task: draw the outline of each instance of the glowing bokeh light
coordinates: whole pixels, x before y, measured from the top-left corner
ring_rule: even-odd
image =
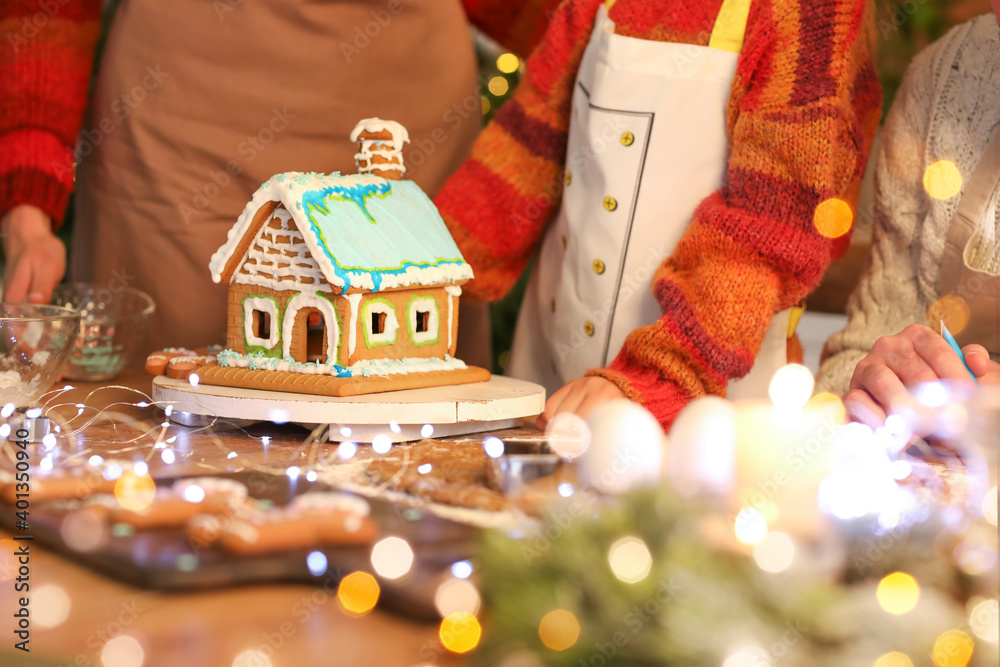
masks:
[[[355,442],[345,441],[338,446],[337,453],[338,457],[342,460],[350,460],[356,453],[358,448]]]
[[[538,634],[543,644],[548,648],[555,651],[563,651],[574,645],[578,640],[580,632],[580,623],[572,612],[562,609],[557,609],[546,614],[539,623]]]
[[[235,458],[239,455],[235,452],[231,452],[227,455],[227,460],[228,458],[230,460]]]
[[[199,503],[203,501],[206,495],[204,489],[200,486],[196,484],[192,484],[185,487],[182,492],[182,498],[189,503]]]
[[[466,579],[447,579],[438,586],[435,592],[434,603],[438,612],[443,618],[459,612],[464,612],[474,615],[478,613],[481,602],[480,596],[475,586]]]
[[[503,53],[497,58],[496,65],[499,71],[506,74],[510,74],[517,71],[520,63],[519,59],[514,53]]]
[[[931,657],[935,667],[966,667],[970,661],[974,650],[974,642],[968,634],[960,630],[954,629],[941,634],[934,642]]]
[[[276,424],[283,424],[288,422],[290,416],[288,411],[282,408],[273,408],[269,410],[268,420]]]
[[[473,570],[473,566],[471,562],[467,560],[462,560],[454,563],[451,567],[451,572],[454,577],[461,579],[465,579],[472,575]]]
[[[907,655],[900,652],[895,651],[884,654],[875,660],[872,667],[914,667],[913,663]]]
[[[982,503],[982,512],[985,519],[993,526],[997,526],[998,522],[998,486],[993,486],[985,496]]]
[[[829,413],[835,424],[842,424],[846,422],[847,416],[846,409],[841,398],[831,392],[820,392],[809,399],[807,406],[811,408]]]
[[[876,595],[879,604],[886,613],[900,615],[910,612],[917,604],[920,594],[920,588],[913,576],[903,572],[894,572],[882,578],[877,588]]]
[[[793,562],[796,554],[796,546],[791,537],[781,532],[768,532],[766,536],[754,546],[753,555],[757,564],[762,570],[772,573],[779,573],[789,568]]]
[[[495,76],[489,80],[487,87],[488,87],[489,92],[495,96],[500,97],[506,94],[509,89],[509,83],[506,78],[499,76]]]
[[[426,463],[418,466],[417,470],[419,474],[429,474],[432,470],[432,464]]]
[[[490,436],[483,440],[483,448],[488,457],[495,459],[504,455],[505,449],[504,443],[498,438],[494,436]]]
[[[328,568],[328,559],[322,552],[314,551],[309,553],[306,560],[307,567],[312,575],[319,576],[325,574]]]
[[[380,595],[380,588],[375,578],[367,572],[356,571],[346,576],[338,585],[337,596],[338,602],[342,610],[348,615],[357,617],[365,615],[375,607]]]
[[[268,654],[261,650],[255,649],[249,649],[237,655],[233,660],[232,667],[273,667],[273,664]]]
[[[941,297],[928,308],[926,318],[928,325],[935,330],[940,326],[940,322],[943,321],[952,334],[958,335],[967,327],[971,314],[969,305],[961,296],[954,294],[948,294]]]
[[[439,638],[443,646],[449,651],[460,654],[466,653],[474,649],[479,643],[481,636],[481,627],[475,616],[466,612],[457,612],[446,617],[442,620],[439,630]]]
[[[767,524],[765,519],[761,512],[753,508],[745,508],[738,513],[734,525],[734,529],[737,539],[745,544],[756,544],[766,537],[768,530]]]
[[[841,199],[831,198],[820,203],[814,211],[814,226],[821,235],[828,238],[838,238],[849,232],[853,223],[854,215],[849,204]]]
[[[70,597],[62,587],[52,584],[47,584],[31,590],[30,603],[30,611],[33,624],[45,628],[51,628],[60,625],[68,618],[71,607]]]
[[[638,537],[626,536],[613,543],[608,552],[608,561],[613,574],[620,580],[627,583],[636,583],[646,578],[652,568],[652,556],[645,542]]]
[[[992,644],[1000,643],[1000,627],[998,623],[1000,619],[1000,611],[997,599],[987,599],[977,603],[970,612],[969,625],[973,632],[981,639]]]
[[[0,426],[0,438],[6,438],[10,435],[11,427],[9,423],[5,423]]]
[[[9,418],[13,413],[16,407],[13,403],[6,403],[0,411],[0,417]]]
[[[814,386],[814,378],[811,371],[807,367],[797,364],[789,364],[777,370],[770,382],[768,393],[776,408],[780,410],[793,409],[801,409],[807,404],[812,394]]]
[[[307,481],[311,482],[315,482],[318,478],[318,474],[315,470],[311,470],[306,473],[306,477]]]
[[[422,438],[431,438],[434,433],[434,427],[430,424],[424,424],[421,428],[420,434]]]
[[[565,498],[569,498],[574,494],[574,490],[572,484],[565,482],[558,485],[557,491],[561,497]]]
[[[286,469],[286,475],[290,480],[295,481],[299,477],[301,473],[301,469],[297,466],[291,466]]]
[[[928,194],[935,199],[944,200],[950,199],[959,193],[963,186],[963,177],[958,167],[951,160],[939,160],[926,168],[923,178],[923,185]]]
[[[374,451],[379,454],[385,454],[389,452],[392,446],[392,441],[386,434],[378,434],[371,440],[371,446]]]
[[[729,656],[723,663],[722,667],[757,667],[763,665],[772,665],[773,661],[770,655],[760,647],[752,646],[748,646],[740,649]]]
[[[103,647],[101,653],[101,660],[104,667],[139,667],[143,664],[145,657],[144,651],[138,640],[128,635],[123,634],[110,639]]]
[[[553,452],[566,459],[573,459],[582,455],[589,447],[591,439],[590,429],[585,421],[580,417],[573,413],[566,412],[555,415],[546,426],[546,439]]]
[[[398,537],[386,537],[375,544],[372,549],[371,558],[372,566],[379,575],[387,579],[397,579],[407,574],[412,567],[414,556],[412,549],[406,540]]]
[[[60,525],[60,534],[65,544],[71,549],[82,552],[90,552],[101,548],[106,542],[108,538],[108,529],[102,516],[96,512],[87,509],[83,509],[68,513]]]
[[[149,475],[139,475],[130,471],[122,474],[118,479],[115,485],[114,494],[121,506],[125,509],[138,512],[143,510],[151,504],[155,496],[156,484]]]

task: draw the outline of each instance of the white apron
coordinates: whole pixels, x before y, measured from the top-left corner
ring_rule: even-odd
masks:
[[[593,368],[605,367],[614,360],[631,330],[656,322],[663,312],[649,285],[656,268],[670,255],[690,223],[698,203],[722,186],[728,159],[726,111],[751,0],[725,0],[707,47],[645,40],[618,35],[602,7],[578,73],[568,140],[566,187],[558,216],[547,232],[519,314],[508,374],[544,385],[549,394]],[[750,374],[728,385],[729,398],[765,398],[772,374],[787,362],[788,311],[775,315]]]

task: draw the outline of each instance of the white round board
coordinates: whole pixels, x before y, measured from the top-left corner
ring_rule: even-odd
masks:
[[[153,379],[153,398],[162,407],[173,405],[171,419],[185,424],[186,415],[257,421],[280,421],[305,424],[331,424],[330,441],[370,442],[376,435],[384,434],[397,442],[421,439],[423,426],[432,425],[434,437],[450,436],[515,427],[521,418],[540,414],[544,408],[545,392],[543,387],[529,382],[496,375],[486,382],[406,390],[347,397],[330,397],[209,385],[192,386],[188,381],[159,376]],[[350,428],[349,435],[342,435],[342,427]],[[397,429],[390,428],[390,422],[395,422]]]

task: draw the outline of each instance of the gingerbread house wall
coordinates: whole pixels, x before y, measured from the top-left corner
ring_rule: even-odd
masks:
[[[457,339],[458,317],[458,298],[450,295],[444,287],[437,287],[404,289],[363,294],[358,306],[355,350],[348,358],[349,365],[364,360],[433,357],[440,358],[447,354],[454,355]],[[431,298],[437,305],[437,342],[420,345],[415,344],[411,336],[409,317],[411,300]],[[394,343],[368,346],[367,334],[371,325],[371,318],[366,316],[366,306],[373,300],[389,302],[393,308],[398,325]],[[451,325],[451,336],[448,330],[449,321]]]

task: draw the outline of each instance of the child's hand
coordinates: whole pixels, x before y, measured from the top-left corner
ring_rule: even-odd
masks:
[[[569,382],[550,397],[546,404],[544,412],[537,420],[537,425],[540,429],[544,429],[549,421],[558,413],[569,412],[574,413],[585,419],[595,408],[604,403],[616,399],[626,398],[625,394],[613,383],[601,377],[592,376],[577,379]]]

